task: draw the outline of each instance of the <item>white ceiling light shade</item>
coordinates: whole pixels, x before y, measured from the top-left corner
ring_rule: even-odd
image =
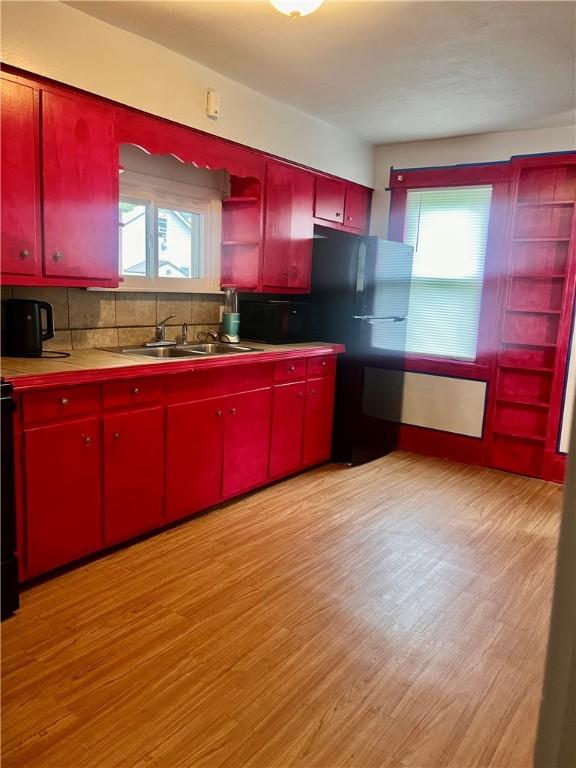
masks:
[[[270,0],[271,5],[282,13],[291,17],[292,18],[298,18],[310,14],[319,8],[325,0]]]

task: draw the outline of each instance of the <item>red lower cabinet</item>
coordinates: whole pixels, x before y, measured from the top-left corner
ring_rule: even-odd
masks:
[[[225,420],[223,482],[223,496],[227,497],[240,493],[265,482],[268,474],[272,396],[272,390],[269,388],[231,396],[225,399]]]
[[[164,463],[164,415],[162,406],[156,408],[106,415],[103,420],[104,450],[104,528],[105,544],[111,544],[125,540],[162,524],[163,519]]]
[[[103,544],[102,535],[100,433],[99,418],[91,418],[27,430],[24,434],[24,446],[26,505],[26,535],[25,539],[26,571],[28,577],[48,571],[101,548]]]
[[[166,512],[167,520],[175,520],[186,516],[217,503],[222,498],[222,471],[224,424],[224,398],[216,398],[189,403],[172,405],[167,408]]]
[[[331,455],[332,425],[333,419],[335,377],[325,377],[325,378],[309,379],[307,383],[303,451],[303,465],[309,465],[328,460]]]
[[[280,477],[291,472],[298,470],[302,463],[302,456],[306,394],[306,381],[282,385],[278,385],[274,388],[269,472],[272,478]]]

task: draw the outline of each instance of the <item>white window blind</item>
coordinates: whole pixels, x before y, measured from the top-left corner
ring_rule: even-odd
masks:
[[[406,351],[411,353],[469,360],[476,360],[479,319],[492,191],[492,186],[479,186],[440,188],[408,191],[404,235],[404,242],[414,247],[413,273],[410,291],[410,304],[406,334]]]

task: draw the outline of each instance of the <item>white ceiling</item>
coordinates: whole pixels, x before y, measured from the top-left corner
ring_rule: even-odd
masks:
[[[254,89],[377,144],[525,128],[567,125],[574,123],[576,54],[576,2],[419,2],[327,0],[317,13],[295,21],[276,12],[265,0],[242,1],[148,0],[82,0],[67,3],[79,10],[161,44]]]

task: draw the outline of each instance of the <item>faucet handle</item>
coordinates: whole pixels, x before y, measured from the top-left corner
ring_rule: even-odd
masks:
[[[181,328],[181,344],[187,344],[188,342],[188,324],[185,322],[183,322]]]
[[[157,325],[159,327],[165,326],[165,325],[168,321],[176,316],[175,314],[171,314],[164,319],[158,322]]]

